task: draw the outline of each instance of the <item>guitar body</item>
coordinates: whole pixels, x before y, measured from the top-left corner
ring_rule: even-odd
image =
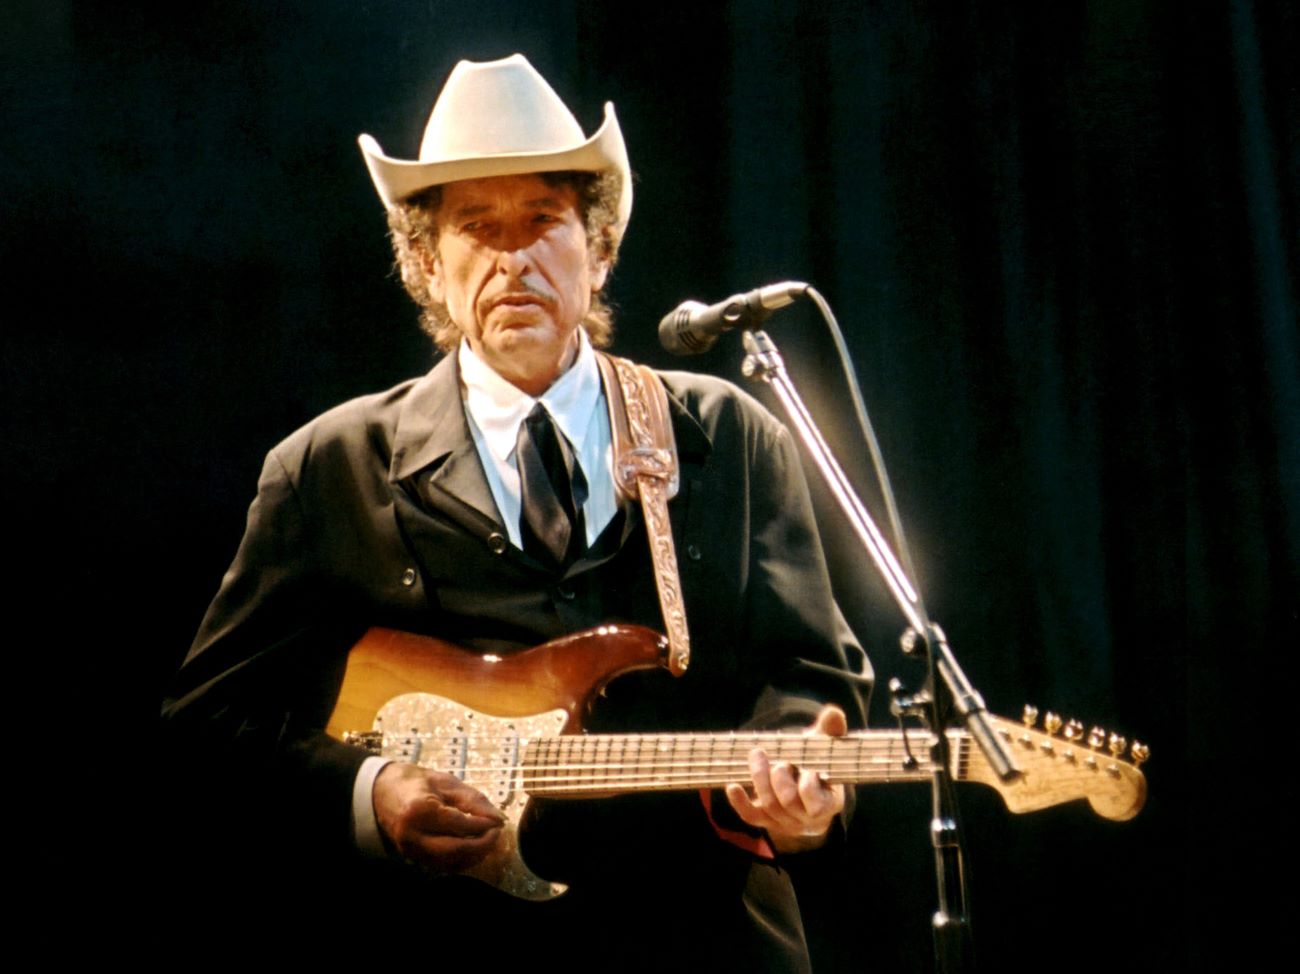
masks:
[[[615,677],[634,670],[668,666],[668,646],[663,636],[639,626],[612,625],[574,634],[510,655],[476,653],[435,638],[381,628],[371,628],[351,651],[339,697],[326,729],[331,736],[386,756],[453,774],[488,796],[507,818],[496,852],[465,873],[527,900],[547,900],[564,893],[566,886],[539,878],[524,863],[518,849],[518,831],[529,797],[520,787],[519,767],[525,743],[553,735],[580,732],[582,717],[600,690]]]

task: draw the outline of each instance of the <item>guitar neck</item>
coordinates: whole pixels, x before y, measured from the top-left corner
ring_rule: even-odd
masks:
[[[926,779],[932,773],[928,734],[913,731],[905,742],[900,731],[859,731],[837,738],[781,733],[758,733],[558,736],[529,741],[521,760],[523,790],[535,797],[591,797],[615,793],[709,789],[750,778],[748,756],[753,749],[761,746],[772,763],[786,762],[824,776],[829,783],[852,784]],[[969,777],[971,752],[969,737],[962,731],[949,731],[955,776],[961,781]]]

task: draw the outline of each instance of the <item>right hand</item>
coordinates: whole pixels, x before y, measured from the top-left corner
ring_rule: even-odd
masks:
[[[505,819],[501,812],[480,792],[451,775],[402,762],[394,762],[385,766],[375,779],[372,798],[378,824],[382,833],[404,859],[435,873],[453,873],[471,867],[490,853],[501,835]]]

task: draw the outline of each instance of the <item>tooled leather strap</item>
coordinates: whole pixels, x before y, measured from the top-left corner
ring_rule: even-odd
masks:
[[[661,609],[669,642],[669,672],[679,677],[689,666],[690,647],[676,554],[666,504],[680,489],[675,440],[669,416],[667,394],[659,378],[651,369],[603,352],[596,354],[604,380],[611,421],[615,486],[621,499],[640,500],[644,513]]]

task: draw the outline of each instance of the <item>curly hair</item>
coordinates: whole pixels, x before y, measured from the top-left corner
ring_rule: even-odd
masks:
[[[434,301],[429,292],[429,275],[425,263],[427,253],[438,246],[438,215],[443,196],[442,185],[436,185],[415,194],[388,208],[388,221],[396,268],[407,291],[421,308],[420,325],[444,353],[453,351],[463,335],[461,327],[452,320],[444,304]],[[538,174],[550,186],[568,186],[574,190],[590,250],[613,269],[621,241],[618,225],[618,204],[623,183],[617,171],[609,170],[601,173],[577,171],[546,172]],[[592,292],[590,309],[582,322],[593,345],[602,348],[610,344],[613,330],[612,311],[600,292]]]

